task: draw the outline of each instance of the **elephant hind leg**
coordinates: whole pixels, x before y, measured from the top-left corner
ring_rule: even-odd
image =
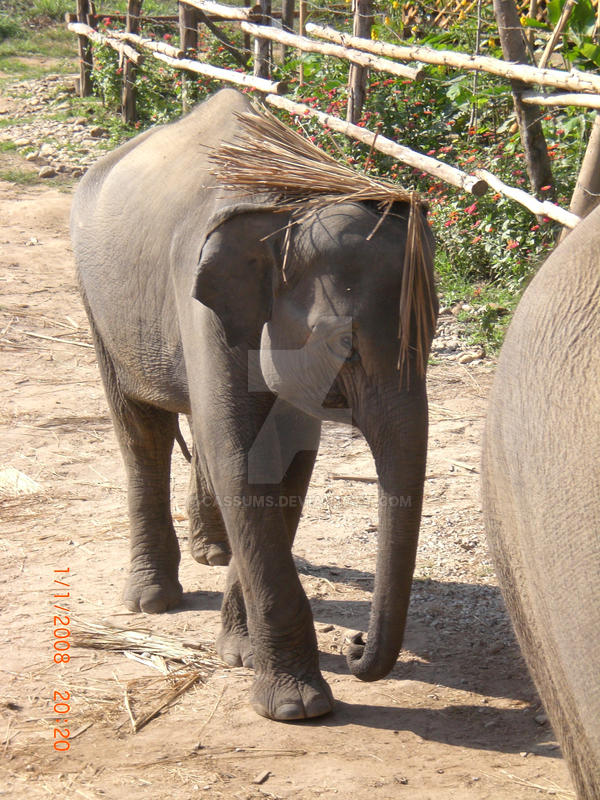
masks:
[[[121,389],[113,362],[106,350],[90,316],[90,322],[101,374],[117,437],[126,469],[128,505],[130,526],[130,569],[124,593],[124,603],[129,610],[150,613],[163,612],[180,605],[183,589],[178,580],[180,553],[170,511],[170,477],[171,455],[177,429],[177,414],[128,398]]]
[[[189,535],[190,551],[193,557],[198,563],[214,566],[226,566],[231,561],[231,550],[223,518],[214,494],[209,487],[196,448],[193,447],[190,484],[188,499]]]

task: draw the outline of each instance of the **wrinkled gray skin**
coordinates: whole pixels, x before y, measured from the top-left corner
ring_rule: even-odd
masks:
[[[578,225],[551,255],[528,288],[516,312],[501,353],[490,404],[483,455],[483,493],[486,528],[504,597],[525,657],[567,761],[580,800],[600,799],[600,208]]]
[[[320,673],[312,614],[294,566],[291,547],[317,451],[321,419],[352,419],[364,434],[373,452],[380,481],[380,540],[374,600],[367,644],[357,641],[348,660],[353,673],[366,681],[381,678],[394,666],[402,641],[418,536],[426,455],[427,405],[424,381],[411,366],[410,390],[401,390],[398,370],[398,308],[408,209],[390,215],[368,243],[380,215],[360,204],[348,203],[324,209],[294,228],[283,282],[284,229],[290,213],[274,213],[269,198],[237,196],[220,188],[207,170],[209,149],[233,138],[237,123],[232,112],[251,108],[243,95],[224,89],[179,122],[144,133],[100,161],[83,179],[73,202],[72,233],[81,289],[90,320],[104,384],[127,471],[132,561],[124,598],[128,609],[154,613],[177,607],[183,597],[178,578],[179,551],[169,508],[169,470],[178,414],[188,414],[193,435],[193,460],[189,507],[192,555],[201,563],[226,564],[232,551],[217,651],[229,664],[253,666],[256,674],[251,700],[258,714],[281,720],[320,716],[332,709],[332,693]],[[289,361],[274,351],[290,348],[300,356]],[[258,450],[252,449],[267,417]],[[259,366],[249,377],[249,362]],[[251,355],[262,345],[260,360]]]

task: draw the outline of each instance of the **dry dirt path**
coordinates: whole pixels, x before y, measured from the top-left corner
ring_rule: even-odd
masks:
[[[182,548],[183,609],[155,618],[125,613],[120,601],[128,552],[123,471],[105,405],[74,280],[67,222],[71,195],[47,187],[25,190],[0,182],[0,322],[2,470],[17,469],[39,484],[36,493],[14,497],[5,472],[0,507],[1,604],[3,608],[0,795],[12,798],[169,798],[325,798],[439,800],[529,800],[541,794],[570,797],[567,770],[543,716],[510,632],[484,545],[478,495],[479,444],[492,365],[462,365],[441,357],[430,370],[431,428],[427,491],[417,571],[405,650],[390,677],[375,684],[363,684],[348,675],[342,652],[347,631],[366,628],[376,549],[375,486],[366,482],[338,480],[333,475],[372,476],[373,464],[361,438],[331,425],[326,430],[295,552],[302,580],[313,607],[323,668],[338,701],[334,715],[311,724],[280,724],[257,717],[246,702],[251,672],[218,667],[205,684],[198,684],[138,733],[133,735],[122,698],[129,685],[136,716],[147,710],[166,684],[161,674],[118,653],[72,648],[68,664],[53,663],[54,570],[68,570],[70,616],[212,642],[217,630],[224,569],[198,566],[187,553],[185,510],[187,463],[176,453],[173,501]],[[54,751],[54,691],[69,691],[71,748],[64,753]],[[268,771],[268,778],[260,785],[252,780]]]

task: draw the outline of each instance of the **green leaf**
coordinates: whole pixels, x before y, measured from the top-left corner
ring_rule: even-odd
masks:
[[[534,18],[528,17],[521,17],[521,23],[524,27],[528,27],[546,30],[550,30],[550,27],[545,23]]]
[[[591,42],[585,42],[577,48],[579,53],[585,58],[592,62],[598,67],[600,67],[600,46],[595,44]]]

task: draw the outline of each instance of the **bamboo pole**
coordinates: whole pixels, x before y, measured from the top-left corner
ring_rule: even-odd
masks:
[[[183,50],[163,42],[157,41],[140,36],[140,35],[124,31],[111,31],[111,36],[124,41],[129,42],[139,48],[162,53],[175,58],[182,58],[184,54]]]
[[[346,59],[352,62],[381,72],[385,72],[413,80],[419,80],[423,74],[422,70],[402,65],[389,60],[376,57],[369,54],[337,45],[322,43],[303,36],[298,36],[279,29],[242,22],[241,26],[243,30],[258,38],[264,38],[274,40],[306,52],[316,52],[341,58]]]
[[[81,23],[68,23],[68,29],[80,36],[86,37],[90,40],[99,44],[107,45],[115,50],[138,66],[143,62],[144,56],[122,41],[105,35],[95,30],[88,25]]]
[[[275,82],[227,69],[221,68],[208,64],[189,59],[176,59],[159,52],[153,52],[154,57],[174,68],[193,72],[211,77],[219,80],[244,86],[266,93],[282,94],[288,90],[284,82]]]
[[[600,95],[588,93],[560,93],[547,95],[534,92],[526,92],[521,95],[523,103],[540,106],[560,106],[558,107],[571,106],[598,109],[600,109]]]
[[[207,14],[223,19],[242,20],[260,19],[262,14],[260,4],[256,4],[249,7],[236,7],[219,4],[215,2],[210,2],[210,0],[180,0],[184,3],[200,10]]]
[[[573,228],[581,221],[580,217],[564,209],[549,201],[540,201],[531,195],[520,189],[507,185],[488,171],[483,169],[475,169],[474,174],[487,182],[491,188],[517,202],[525,207],[537,216],[544,215],[552,219],[569,228]]]
[[[488,188],[485,179],[469,175],[456,168],[425,155],[420,154],[385,137],[331,115],[326,114],[300,103],[295,102],[283,97],[269,94],[264,98],[268,104],[300,116],[311,116],[319,120],[322,125],[371,146],[377,150],[393,157],[403,163],[427,173],[456,187],[479,196],[483,195]]]
[[[521,80],[525,83],[536,84],[575,92],[579,91],[600,92],[600,75],[574,70],[569,72],[552,69],[541,69],[529,65],[512,63],[486,56],[477,56],[445,50],[436,50],[432,48],[418,45],[410,46],[399,46],[384,42],[356,38],[330,28],[308,23],[305,30],[311,35],[350,47],[404,61],[417,61],[460,69],[485,71],[505,78]]]

